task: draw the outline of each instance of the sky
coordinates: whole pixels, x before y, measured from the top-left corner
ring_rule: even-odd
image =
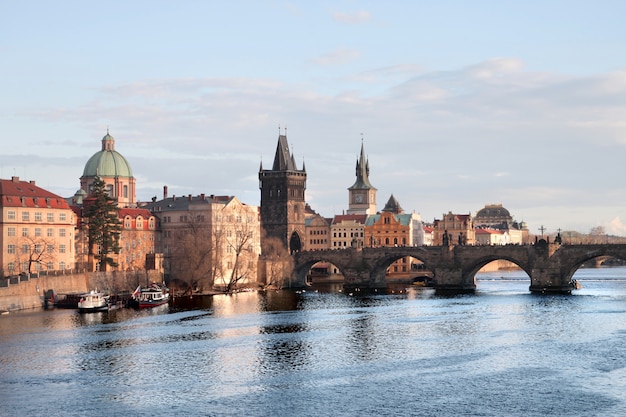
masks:
[[[620,0],[466,1],[340,1],[160,1],[0,1],[0,177],[33,180],[40,186],[66,198],[76,193],[86,161],[101,148],[101,138],[110,130],[117,150],[129,161],[137,181],[137,200],[161,199],[166,184],[170,195],[235,195],[245,204],[259,205],[258,173],[260,166],[271,169],[279,133],[286,133],[298,166],[305,162],[307,174],[306,200],[315,211],[329,218],[348,209],[348,188],[355,182],[355,165],[363,142],[370,167],[370,181],[376,188],[379,211],[393,193],[405,212],[418,212],[427,223],[449,212],[473,215],[487,204],[503,204],[517,221],[526,221],[531,233],[573,230],[585,233],[601,225],[610,234],[626,236],[626,25],[626,3]]]

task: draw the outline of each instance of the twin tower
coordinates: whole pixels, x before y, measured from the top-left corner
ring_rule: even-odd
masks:
[[[278,143],[272,168],[265,170],[261,164],[259,174],[261,224],[265,234],[261,239],[274,238],[279,239],[291,254],[305,250],[305,227],[306,207],[305,196],[307,173],[303,162],[301,170],[297,168],[294,157],[290,151],[286,134],[279,134]],[[364,147],[362,142],[360,155],[356,165],[356,181],[349,189],[349,205],[348,214],[376,214],[376,190],[369,181],[369,164],[365,156]]]

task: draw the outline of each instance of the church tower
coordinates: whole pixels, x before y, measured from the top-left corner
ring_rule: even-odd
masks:
[[[293,156],[289,149],[285,130],[285,135],[279,134],[278,143],[272,169],[264,170],[261,163],[259,174],[259,185],[261,192],[260,212],[261,216],[261,225],[265,232],[266,237],[275,237],[281,240],[289,253],[293,253],[305,250],[305,205],[306,171],[303,163],[302,170],[298,170]]]
[[[346,214],[376,214],[376,188],[372,186],[369,180],[369,163],[365,156],[364,146],[362,140],[360,156],[356,164],[356,181],[352,186],[348,188],[349,194],[349,208]]]

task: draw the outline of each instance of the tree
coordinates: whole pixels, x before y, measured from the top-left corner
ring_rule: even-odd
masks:
[[[84,216],[87,220],[87,225],[89,241],[89,250],[91,255],[98,260],[99,270],[106,271],[108,266],[117,267],[117,262],[110,254],[119,254],[120,250],[119,240],[121,232],[121,226],[122,222],[119,218],[119,209],[117,205],[117,201],[109,195],[105,187],[105,183],[100,177],[96,177],[93,184],[93,190],[89,196],[85,201]],[[93,253],[95,248],[98,248],[97,253]]]
[[[226,285],[226,291],[229,292],[237,288],[241,282],[249,281],[256,269],[256,265],[258,260],[258,254],[254,251],[255,243],[254,239],[256,235],[254,229],[250,223],[238,222],[226,232],[225,242],[227,255],[226,260],[228,264],[227,268],[230,272]]]
[[[26,273],[32,273],[33,265],[40,265],[39,269],[42,269],[47,263],[55,260],[55,253],[56,249],[53,240],[40,237],[22,237],[17,246],[18,251],[16,255],[18,264],[23,265],[27,263],[28,265]]]
[[[211,288],[213,284],[213,277],[214,255],[213,250],[214,246],[211,237],[211,228],[210,223],[206,222],[203,215],[189,215],[186,219],[181,229],[175,231],[173,235],[171,258],[170,267],[170,272],[174,278],[181,280],[193,287],[204,287]]]
[[[271,287],[281,288],[285,286],[285,281],[293,274],[293,259],[289,254],[282,240],[276,237],[267,237],[262,240],[262,258],[265,269],[266,286]]]

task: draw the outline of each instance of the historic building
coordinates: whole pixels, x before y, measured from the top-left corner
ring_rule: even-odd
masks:
[[[376,188],[372,186],[369,180],[369,161],[366,159],[363,142],[362,141],[360,155],[356,163],[356,180],[354,184],[348,188],[349,194],[349,206],[347,214],[376,214]]]
[[[108,133],[102,139],[102,146],[101,150],[95,153],[87,162],[80,180],[80,186],[84,193],[77,193],[77,195],[88,195],[92,190],[93,182],[96,177],[100,177],[105,183],[109,196],[117,200],[119,207],[136,207],[136,197],[135,180],[130,165],[127,161],[120,153],[115,150],[115,139]]]
[[[279,134],[278,142],[272,168],[264,170],[261,162],[258,176],[261,195],[260,203],[261,223],[266,238],[275,237],[281,240],[290,254],[307,249],[305,229],[305,195],[307,174],[303,163],[301,170],[297,168],[293,155],[289,149],[285,130],[285,135]]]
[[[365,231],[365,242],[368,247],[394,246],[422,246],[424,242],[424,232],[420,214],[414,213],[405,213],[396,198],[392,194],[381,212],[375,215],[371,215],[367,217],[364,229]],[[421,262],[410,257],[404,257],[392,263],[388,269],[387,276],[390,279],[410,278],[411,273],[415,271]]]
[[[509,211],[500,204],[488,204],[477,212],[474,218],[474,226],[478,229],[487,229],[501,232],[501,239],[495,239],[492,235],[490,240],[497,240],[503,244],[516,244],[529,243],[529,232],[525,222],[519,222],[515,221]],[[480,243],[484,245],[487,238],[483,233]]]
[[[365,214],[345,214],[341,215],[335,215],[331,224],[331,249],[344,249],[352,247],[358,248],[364,246],[365,238],[365,223],[368,216]]]
[[[159,201],[154,200],[142,207],[159,219],[162,236],[157,251],[163,253],[166,273],[171,277],[186,281],[195,281],[194,284],[227,288],[232,284],[242,285],[257,282],[257,269],[260,252],[260,234],[259,207],[241,203],[235,196],[218,196],[205,194],[167,197],[167,187],[164,187],[164,198]]]
[[[4,276],[22,273],[32,273],[44,270],[58,270],[73,269],[75,260],[74,243],[74,235],[75,215],[64,198],[38,187],[34,181],[21,181],[17,176],[10,179],[0,179],[0,199],[1,221],[0,232],[1,258],[0,262]]]
[[[332,219],[328,219],[313,211],[307,203],[305,210],[306,214],[305,225],[307,244],[307,250],[318,250],[329,249],[331,246],[331,225]]]
[[[450,211],[448,214],[444,214],[442,219],[435,219],[433,225],[433,245],[453,246],[456,245],[475,245],[475,233],[473,219],[471,214],[454,214]]]
[[[108,132],[101,140],[102,146],[100,151],[96,152],[86,163],[80,181],[81,187],[69,201],[77,218],[75,248],[77,268],[93,271],[97,268],[97,264],[90,256],[90,249],[88,243],[87,221],[83,217],[83,211],[85,203],[89,204],[89,195],[93,190],[93,184],[96,177],[101,178],[105,184],[109,196],[117,201],[122,229],[119,240],[120,254],[109,254],[119,265],[114,269],[121,270],[130,270],[159,269],[157,249],[159,238],[159,228],[158,219],[147,210],[137,207],[136,196],[136,183],[130,164],[120,153],[115,150],[115,140]],[[91,252],[95,252],[99,248],[91,248]]]

